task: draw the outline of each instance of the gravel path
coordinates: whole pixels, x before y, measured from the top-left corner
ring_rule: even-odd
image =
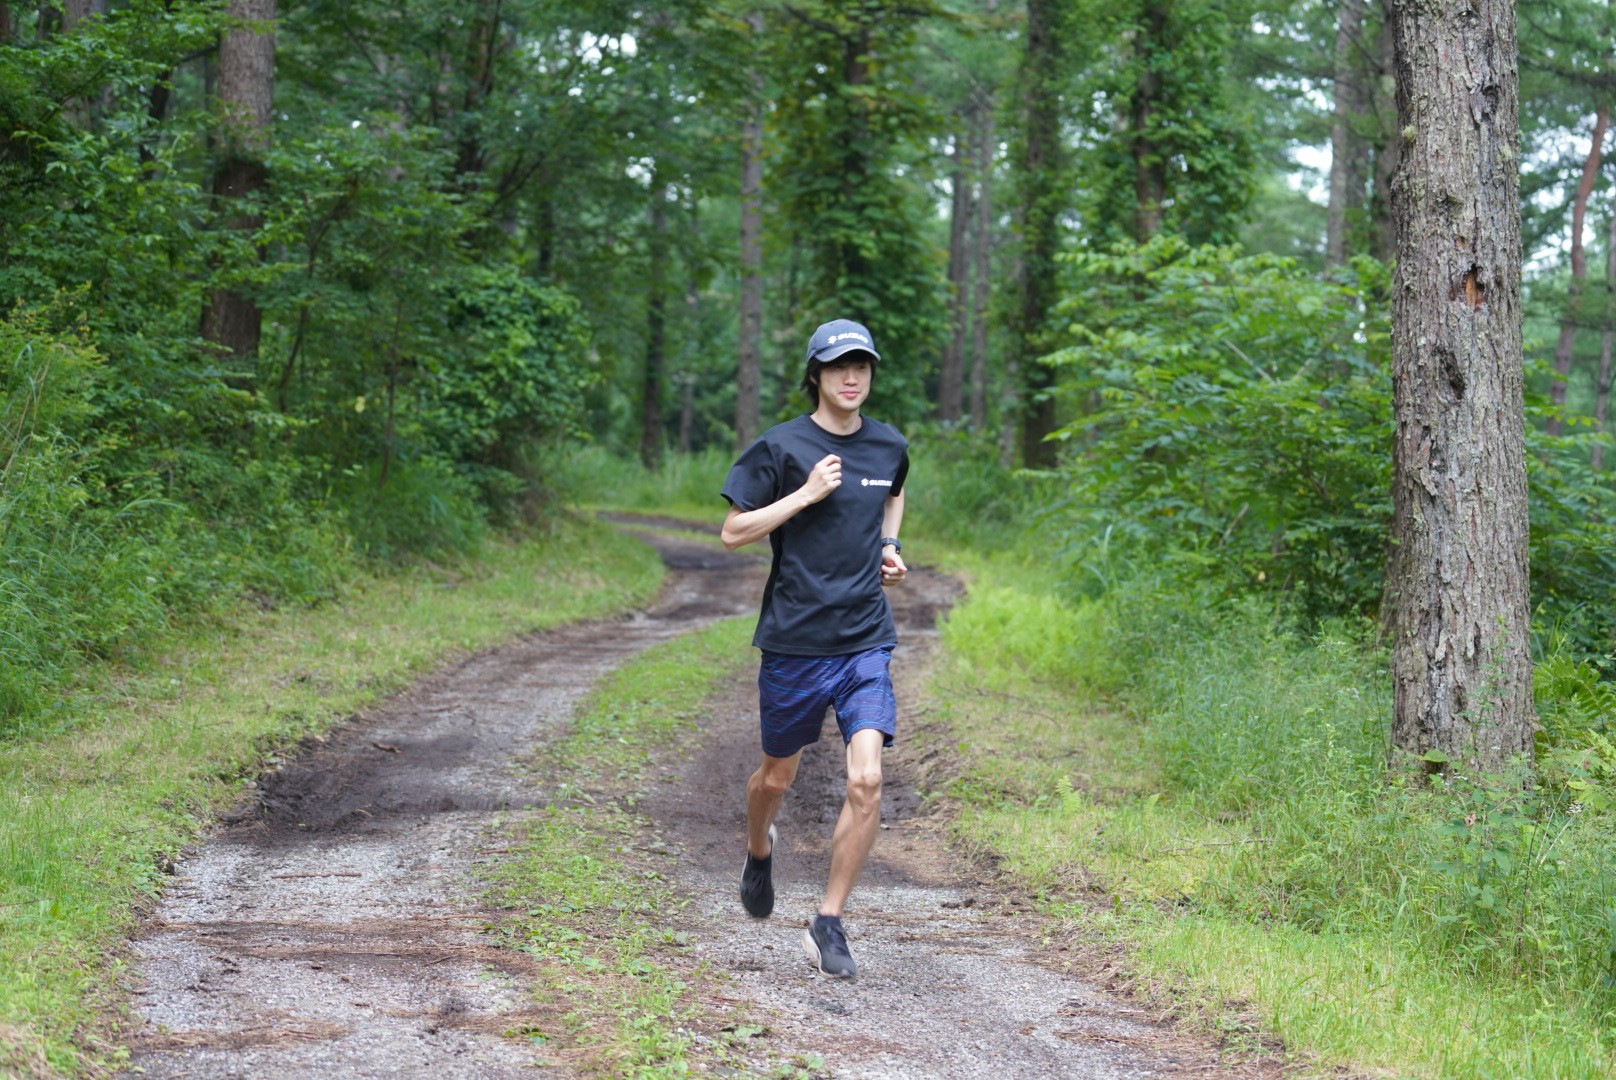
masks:
[[[646,647],[755,606],[766,565],[701,542],[665,536],[654,538],[672,573],[655,608],[628,621],[586,624],[530,637],[444,670],[344,727],[259,784],[256,796],[183,864],[135,944],[139,973],[131,1075],[180,1078],[507,1077],[566,1070],[538,1065],[529,1046],[499,1036],[530,1003],[522,954],[490,947],[482,938],[471,869],[491,814],[546,801],[543,779],[513,765],[560,728],[596,680]],[[777,914],[764,922],[744,916],[735,895],[744,840],[742,791],[756,760],[755,691],[750,676],[725,685],[694,743],[668,756],[639,807],[678,856],[673,884],[694,899],[679,916],[695,939],[694,953],[728,975],[702,992],[708,1002],[729,1001],[767,1028],[768,1057],[819,1054],[831,1075],[851,1077],[1139,1077],[1183,1075],[1275,1076],[1271,1066],[1220,1066],[1213,1048],[1146,1020],[1126,1002],[1040,963],[1038,924],[949,854],[941,823],[921,806],[904,742],[887,757],[884,830],[846,918],[861,973],[852,983],[819,977],[802,954],[801,933],[822,888],[844,769],[835,724],[809,753],[781,817]],[[903,705],[917,704],[938,616],[959,591],[954,580],[918,569],[893,596],[904,640],[894,664]]]
[[[737,559],[706,543],[659,540],[671,576],[656,606],[633,619],[580,625],[528,638],[453,666],[351,723],[271,777],[225,827],[183,863],[135,944],[140,978],[134,1005],[143,1025],[132,1040],[133,1064],[148,1077],[359,1078],[377,1077],[492,1078],[533,1075],[531,1048],[498,1035],[511,1025],[506,1016],[528,1005],[520,953],[489,947],[476,932],[481,923],[469,878],[490,814],[546,800],[542,782],[511,764],[560,727],[599,677],[647,647],[754,606],[766,567],[756,558]]]

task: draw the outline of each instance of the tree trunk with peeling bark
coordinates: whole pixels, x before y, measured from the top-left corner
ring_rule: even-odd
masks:
[[[274,73],[276,0],[230,0],[227,10],[231,17],[243,22],[225,33],[219,45],[216,92],[221,118],[216,146],[219,160],[213,179],[213,196],[225,210],[224,227],[245,232],[256,229],[263,220],[249,201],[266,185],[265,153],[270,143]],[[261,332],[261,313],[254,301],[235,289],[216,289],[209,295],[201,322],[201,336],[236,360],[251,360],[257,354]]]
[[[1559,377],[1550,385],[1551,401],[1556,409],[1545,426],[1550,435],[1562,435],[1564,424],[1558,412],[1564,408],[1574,353],[1578,305],[1586,275],[1585,247],[1583,239],[1588,201],[1600,171],[1604,139],[1609,117],[1609,109],[1601,109],[1596,113],[1591,137],[1591,145],[1573,197],[1570,236],[1570,259],[1571,277],[1555,353],[1554,368]]]
[[[1515,11],[1511,0],[1401,0],[1394,9],[1402,161],[1392,192],[1398,242],[1393,328],[1395,545],[1387,580],[1395,691],[1394,742],[1436,766],[1446,759],[1467,771],[1498,769],[1515,754],[1531,755],[1534,720],[1529,626],[1527,486],[1524,446],[1523,371],[1520,293],[1521,246],[1518,192],[1518,83]]]
[[[761,432],[762,289],[763,285],[762,211],[762,171],[764,92],[761,74],[755,69],[749,71],[750,95],[741,134],[742,175],[741,179],[739,312],[737,390],[735,429],[738,450],[746,448]],[[746,18],[753,36],[761,36],[764,19],[755,12]]]
[[[1350,215],[1361,207],[1365,181],[1365,144],[1358,128],[1367,105],[1364,68],[1360,53],[1365,0],[1340,0],[1334,54],[1334,98],[1331,137],[1331,160],[1327,225],[1326,266],[1340,266],[1346,261]]]

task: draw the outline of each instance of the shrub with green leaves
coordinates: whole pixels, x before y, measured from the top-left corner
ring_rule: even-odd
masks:
[[[1282,592],[1308,620],[1377,612],[1390,537],[1393,428],[1385,267],[1361,257],[1335,279],[1318,279],[1284,257],[1244,254],[1236,247],[1195,247],[1165,235],[1146,244],[1072,255],[1067,299],[1060,309],[1074,343],[1050,357],[1077,417],[1058,434],[1068,445],[1064,468],[1075,532],[1081,537],[1111,530],[1139,558],[1187,582],[1216,581],[1228,592]],[[1557,439],[1534,427],[1529,434],[1532,581],[1539,635],[1556,630],[1585,657],[1608,656],[1616,644],[1611,617],[1616,608],[1616,484],[1587,466],[1587,435]],[[1528,415],[1542,418],[1548,402],[1532,399]]]

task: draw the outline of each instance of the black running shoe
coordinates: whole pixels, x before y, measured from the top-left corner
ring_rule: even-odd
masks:
[[[856,973],[856,966],[849,950],[841,919],[835,916],[816,915],[804,936],[805,952],[823,974],[835,977],[852,978]]]
[[[744,866],[740,889],[741,901],[747,912],[755,918],[765,918],[773,913],[775,894],[772,882],[772,854],[777,838],[776,828],[772,824],[769,829],[770,855],[758,860],[748,852]]]

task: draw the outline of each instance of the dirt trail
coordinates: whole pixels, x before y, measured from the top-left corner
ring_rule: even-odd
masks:
[[[512,764],[564,725],[576,704],[600,676],[647,647],[727,615],[754,610],[766,567],[757,557],[730,556],[713,544],[662,535],[654,540],[672,572],[657,605],[633,619],[581,625],[534,636],[451,667],[352,722],[262,783],[255,799],[183,864],[139,940],[138,1032],[132,1063],[148,1077],[499,1077],[535,1075],[532,1049],[499,1036],[528,1005],[522,956],[482,941],[470,872],[488,818],[501,808],[543,804],[546,781]],[[1269,1069],[1218,1066],[1213,1050],[1144,1019],[1125,1002],[1039,963],[1037,928],[950,857],[936,819],[922,815],[901,719],[899,748],[888,756],[884,830],[846,918],[862,974],[853,984],[820,978],[801,954],[801,931],[823,885],[831,826],[841,798],[841,749],[833,724],[810,752],[781,818],[777,914],[764,922],[745,917],[735,896],[743,839],[741,791],[756,761],[755,692],[750,675],[723,688],[693,747],[669,756],[641,805],[678,855],[673,884],[695,900],[680,917],[695,940],[694,954],[733,976],[709,995],[733,999],[770,1029],[765,1041],[775,1054],[818,1053],[834,1075],[852,1077],[1140,1077],[1184,1074],[1273,1075]],[[935,634],[932,627],[958,590],[952,579],[918,570],[893,595],[903,639],[894,664],[902,702],[913,708]]]
[[[775,915],[765,921],[746,917],[736,897],[746,829],[741,793],[758,760],[755,673],[733,681],[717,699],[702,732],[702,750],[665,774],[642,807],[681,856],[673,881],[696,900],[689,910],[698,952],[736,980],[725,992],[765,1018],[778,1050],[819,1053],[836,1077],[930,1079],[992,1077],[1019,1080],[1177,1076],[1274,1077],[1273,1063],[1222,1063],[1214,1046],[1151,1020],[1126,999],[1054,970],[1041,948],[1038,920],[951,853],[945,842],[946,820],[927,810],[913,783],[920,770],[905,735],[922,719],[923,686],[937,635],[934,624],[960,591],[954,579],[919,568],[892,597],[901,640],[892,664],[900,707],[899,739],[884,759],[883,829],[844,918],[860,974],[854,982],[821,977],[805,957],[800,938],[824,888],[832,832],[845,787],[844,753],[834,720],[828,714],[821,740],[806,750],[802,767],[778,819]],[[692,790],[734,793],[728,799],[690,803]]]
[[[521,955],[482,942],[470,874],[488,816],[502,808],[544,803],[545,782],[512,764],[562,725],[599,677],[649,646],[753,607],[767,568],[758,558],[732,557],[713,544],[662,538],[657,543],[672,573],[654,608],[632,619],[584,624],[533,636],[453,666],[353,721],[271,777],[228,826],[185,860],[135,944],[140,975],[133,1063],[148,1077],[378,1077],[491,1078],[532,1075],[533,1050],[500,1037],[512,1013],[526,1006]]]

